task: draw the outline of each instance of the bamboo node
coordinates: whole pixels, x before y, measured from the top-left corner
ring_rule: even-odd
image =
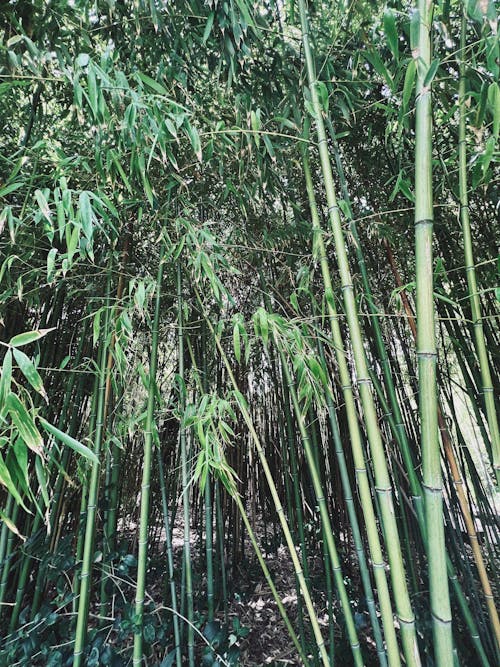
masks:
[[[423,358],[436,359],[437,357],[437,352],[435,351],[417,351],[416,356],[417,354],[417,358]]]

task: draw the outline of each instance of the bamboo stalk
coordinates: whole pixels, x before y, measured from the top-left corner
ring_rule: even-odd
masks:
[[[238,403],[240,410],[256,448],[271,494],[276,512],[278,516],[289,552],[309,616],[317,646],[324,667],[329,667],[329,659],[309,590],[306,584],[301,566],[295,548],[293,540],[267,459],[249,412],[244,402],[241,399]],[[210,321],[205,312],[199,293],[195,290],[199,304],[217,347],[230,381],[235,391],[239,393],[239,389],[232,368]]]
[[[382,621],[387,649],[387,658],[390,666],[400,664],[399,650],[394,625],[392,605],[385,570],[385,566],[371,493],[355,403],[336,307],[322,230],[320,225],[307,153],[303,150],[303,167],[314,235],[314,242],[321,269],[328,312],[328,317],[332,338],[347,415],[350,441],[354,459],[358,489],[363,513],[374,574],[380,604]]]
[[[158,359],[158,351],[159,325],[161,298],[161,290],[163,274],[165,248],[162,243],[157,275],[155,297],[155,308],[151,333],[151,347],[149,373],[147,410],[144,434],[144,446],[140,500],[140,511],[138,549],[138,561],[136,582],[133,666],[141,665],[143,660],[143,628],[144,602],[146,587],[146,577],[148,558],[148,542],[149,522],[150,488],[152,461],[153,435],[155,415],[156,379]]]
[[[467,80],[465,56],[467,23],[466,11],[465,6],[462,10],[460,46],[460,71],[458,99],[459,115],[459,184],[460,218],[462,228],[465,262],[465,267],[473,325],[474,338],[480,371],[482,388],[492,447],[493,467],[496,477],[497,486],[500,486],[500,432],[496,410],[494,392],[484,334],[480,299],[477,285],[470,220],[467,180],[466,109],[466,101],[467,97],[466,88]],[[497,644],[500,636],[497,634]]]
[[[83,549],[83,556],[82,567],[80,576],[79,599],[75,634],[73,660],[73,667],[81,667],[84,656],[88,618],[95,532],[99,486],[100,468],[100,462],[94,462],[92,466],[90,478],[86,511],[86,519]],[[100,365],[98,372],[99,381],[96,418],[96,427],[94,441],[94,453],[99,460],[103,436],[106,409],[105,401],[107,374],[107,354],[108,342],[110,289],[111,273],[108,269],[106,296],[104,329],[101,340]]]
[[[400,625],[404,654],[408,665],[420,666],[420,659],[415,626],[415,619],[408,591],[397,524],[395,519],[391,484],[378,422],[355,299],[354,290],[347,255],[329,155],[325,127],[317,89],[317,82],[309,36],[309,25],[304,0],[299,0],[303,42],[310,92],[315,115],[315,123],[318,136],[318,149],[328,205],[328,214],[334,240],[345,308],[352,345],[359,390],[372,457],[378,499],[384,528],[385,542],[390,561],[393,592]]]

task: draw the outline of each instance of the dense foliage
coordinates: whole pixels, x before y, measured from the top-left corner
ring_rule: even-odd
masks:
[[[242,664],[495,666],[500,656],[500,627],[494,599],[498,583],[497,485],[500,479],[499,374],[498,142],[500,117],[498,24],[493,0],[402,3],[223,0],[11,0],[0,5],[0,113],[4,126],[0,163],[0,563],[1,665],[233,665]],[[275,616],[266,624],[247,614],[254,590],[264,591]],[[282,635],[261,645],[258,637],[277,625]]]

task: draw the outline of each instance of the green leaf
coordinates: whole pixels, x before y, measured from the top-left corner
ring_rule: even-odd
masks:
[[[9,345],[13,347],[20,347],[35,341],[41,338],[55,329],[55,327],[51,327],[53,328],[35,330],[16,335],[9,341]]]
[[[440,64],[440,59],[434,59],[431,63],[427,71],[424,81],[424,87],[426,88],[430,86],[435,76],[437,71]]]
[[[93,320],[93,346],[96,347],[97,343],[98,343],[100,334],[100,323],[102,311],[101,307],[95,314]]]
[[[318,81],[316,85],[316,89],[322,110],[326,113],[328,112],[329,99],[328,90],[326,85],[323,81]]]
[[[50,501],[48,491],[47,481],[45,475],[42,463],[40,457],[36,457],[35,462],[35,470],[38,481],[42,497],[46,507],[49,507]]]
[[[402,103],[403,109],[403,113],[407,112],[413,89],[415,80],[416,68],[414,60],[410,60],[405,74],[403,89]]]
[[[98,111],[97,88],[97,83],[94,69],[91,62],[88,66],[87,80],[88,88],[88,96],[89,104],[94,115],[97,116]]]
[[[259,147],[260,143],[260,137],[259,132],[261,127],[260,118],[260,110],[255,111],[251,109],[250,116],[251,127],[254,134],[254,140],[257,147]]]
[[[233,341],[234,351],[235,357],[239,364],[241,358],[241,346],[240,331],[240,327],[239,323],[235,323],[233,330]]]
[[[392,54],[397,61],[399,58],[398,33],[397,32],[396,23],[394,14],[392,10],[388,8],[385,9],[383,22],[385,35],[390,49]]]
[[[197,129],[193,126],[186,120],[184,125],[188,136],[190,140],[192,148],[199,161],[202,162],[202,151],[200,139],[199,134]]]
[[[37,189],[35,192],[35,197],[42,213],[45,218],[51,223],[52,221],[52,214],[50,209],[46,198],[44,194],[41,190]]]
[[[4,197],[16,190],[24,184],[20,182],[16,182],[6,186],[4,188],[0,189],[0,197]]]
[[[51,248],[47,256],[47,281],[49,284],[53,281],[55,269],[55,259],[58,252],[58,248]]]
[[[149,623],[144,626],[144,628],[143,633],[145,641],[150,644],[155,640],[156,635],[154,626],[150,623]]]
[[[48,404],[48,398],[44,388],[42,380],[32,360],[25,354],[21,350],[14,348],[14,357],[19,368],[25,377],[31,385],[45,400]]]
[[[6,399],[9,393],[11,388],[12,370],[12,353],[10,349],[6,353],[3,362],[2,366],[2,370],[0,380],[0,414],[3,412],[6,406]]]
[[[14,523],[4,512],[0,511],[0,518],[12,532],[18,536],[22,541],[26,541],[26,537],[25,537],[20,533],[18,529]]]
[[[207,41],[212,29],[214,21],[215,16],[215,12],[213,10],[209,15],[207,21],[204,31],[202,40],[204,45]]]
[[[267,151],[273,162],[277,161],[276,160],[275,152],[271,141],[269,136],[263,133],[262,137]]]
[[[41,435],[35,425],[33,418],[24,405],[19,399],[17,395],[11,392],[7,397],[6,404],[13,423],[17,429],[21,437],[28,447],[38,455],[42,455],[43,440]]]
[[[137,75],[139,79],[153,90],[159,94],[164,96],[168,96],[168,91],[158,82],[154,79],[147,75],[140,72],[138,72]]]
[[[89,193],[85,191],[82,191],[79,197],[79,206],[80,220],[82,225],[82,229],[84,234],[89,241],[93,240],[92,239],[93,233],[93,220],[94,216],[92,208],[90,201]]]
[[[42,418],[39,418],[42,425],[45,430],[59,440],[64,444],[91,461],[96,464],[100,463],[97,456],[87,447],[75,439],[57,428]]]
[[[16,487],[13,482],[10,472],[1,454],[0,455],[0,482],[9,492],[13,496],[17,503],[24,507],[24,504],[20,495]]]
[[[23,442],[21,438],[16,438],[12,447],[13,452],[22,478],[21,482],[24,483],[25,490],[29,488],[28,460],[28,449],[24,442]]]

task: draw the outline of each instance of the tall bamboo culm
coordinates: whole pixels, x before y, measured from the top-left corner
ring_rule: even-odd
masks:
[[[163,275],[164,257],[164,244],[161,248],[156,282],[155,307],[151,335],[151,345],[147,408],[144,436],[144,448],[140,502],[140,513],[138,551],[138,561],[136,585],[135,612],[136,619],[134,637],[133,666],[141,665],[143,658],[143,620],[148,552],[150,489],[154,420],[156,389],[156,377],[158,354],[158,336],[161,299],[161,288]]]
[[[433,3],[426,0],[418,0],[417,10],[419,23],[418,42],[413,50],[417,73],[416,106],[415,171],[415,233],[417,348],[419,395],[419,408],[421,427],[421,442],[425,515],[428,549],[428,561],[430,594],[436,664],[442,667],[451,667],[453,663],[453,651],[451,613],[446,566],[446,550],[444,536],[442,482],[438,422],[437,376],[436,372],[437,358],[433,285],[433,196],[432,173],[432,115],[431,88],[426,78],[431,62],[431,38]]]
[[[500,434],[496,410],[494,393],[483,327],[480,296],[479,297],[474,260],[467,186],[467,154],[466,131],[466,87],[467,79],[465,54],[467,26],[466,9],[464,6],[462,16],[460,46],[459,113],[459,185],[460,219],[462,230],[465,260],[465,266],[473,326],[475,345],[480,369],[482,389],[490,434],[493,464],[496,477],[497,486],[500,486]]]
[[[303,42],[309,86],[315,118],[321,167],[328,206],[328,215],[333,234],[348,326],[351,338],[358,385],[372,457],[377,493],[384,530],[385,540],[391,568],[391,576],[395,602],[399,620],[404,653],[407,664],[417,667],[421,664],[417,640],[414,615],[408,591],[397,524],[394,512],[391,483],[379,426],[357,310],[353,284],[350,271],[328,149],[327,138],[321,105],[319,100],[313,55],[309,37],[309,23],[304,0],[299,0]]]
[[[83,547],[83,558],[80,579],[78,607],[74,648],[73,667],[80,667],[83,663],[87,630],[95,532],[98,498],[99,493],[100,461],[92,464],[88,493],[85,528]],[[107,370],[107,351],[108,347],[111,271],[109,266],[106,291],[104,328],[101,335],[99,376],[96,422],[94,441],[94,453],[99,460],[102,446],[105,415],[106,410],[105,401]],[[85,492],[86,485],[82,488]]]

